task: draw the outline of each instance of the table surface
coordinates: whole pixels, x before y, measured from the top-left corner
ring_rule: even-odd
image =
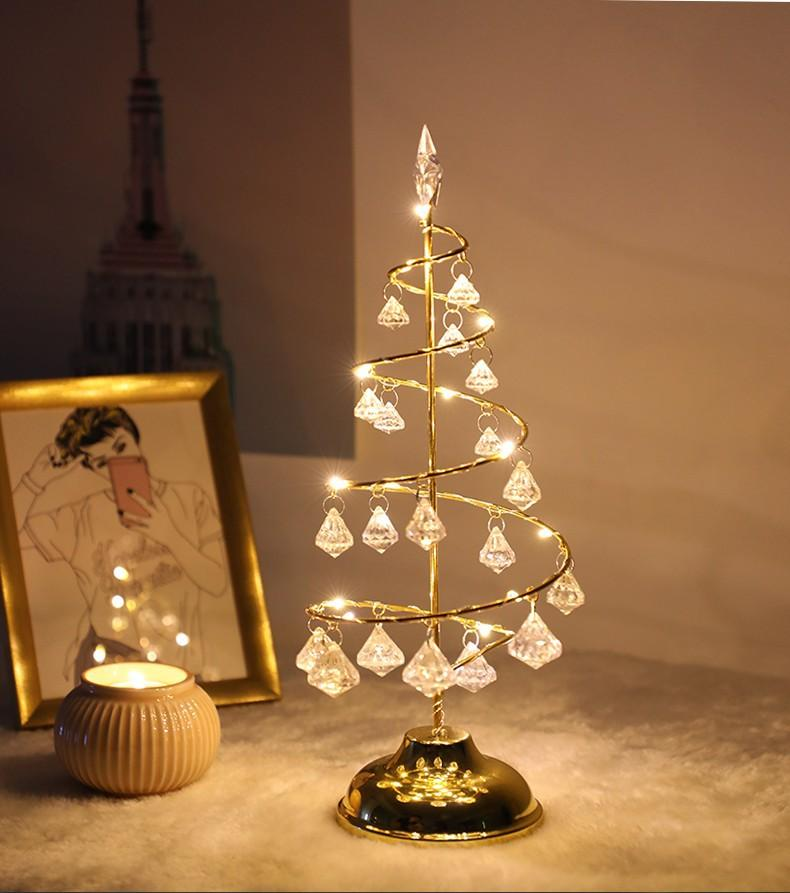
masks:
[[[571,654],[536,672],[509,660],[497,662],[501,680],[482,693],[451,692],[447,702],[451,722],[470,729],[480,750],[507,760],[521,770],[546,808],[546,821],[534,834],[499,844],[468,846],[380,842],[350,835],[334,822],[334,806],[354,771],[372,758],[395,750],[405,729],[427,722],[430,703],[395,678],[380,680],[366,672],[361,685],[335,702],[309,687],[300,673],[286,671],[282,702],[221,709],[223,739],[216,762],[205,777],[188,788],[160,797],[121,800],[91,792],[64,775],[52,752],[51,731],[0,731],[0,887],[20,890],[787,890],[790,884],[790,809],[786,808],[790,759],[790,682],[698,667],[669,665],[605,653]]]

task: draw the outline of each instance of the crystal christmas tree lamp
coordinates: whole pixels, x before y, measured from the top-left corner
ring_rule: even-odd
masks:
[[[479,752],[468,731],[445,724],[445,692],[455,685],[475,694],[495,682],[498,674],[485,656],[504,644],[507,654],[535,670],[560,657],[563,646],[536,609],[540,597],[565,616],[584,604],[584,594],[574,576],[570,548],[561,534],[528,511],[542,496],[531,470],[531,454],[524,445],[529,431],[522,417],[487,396],[500,384],[491,367],[493,355],[486,339],[494,330],[493,318],[482,308],[467,255],[468,241],[452,228],[432,223],[442,181],[442,171],[429,130],[423,128],[416,161],[417,214],[423,241],[423,255],[390,269],[378,323],[393,331],[411,323],[403,295],[420,295],[424,309],[425,345],[419,350],[376,359],[354,369],[362,389],[354,414],[384,435],[396,437],[408,422],[397,410],[399,387],[425,391],[428,438],[426,468],[374,481],[330,480],[315,545],[337,560],[356,543],[343,517],[343,492],[368,491],[370,516],[360,542],[384,556],[402,540],[388,513],[390,496],[406,494],[415,500],[414,514],[404,530],[406,540],[428,553],[428,606],[393,604],[384,599],[332,599],[307,607],[310,637],[296,659],[309,684],[335,699],[361,682],[360,672],[343,650],[343,629],[362,624],[371,630],[356,656],[356,665],[380,677],[399,670],[403,682],[432,701],[431,723],[407,731],[397,752],[371,761],[354,776],[336,811],[341,824],[350,830],[377,837],[428,842],[471,842],[504,839],[535,829],[544,813],[521,774],[505,763]],[[507,520],[531,524],[538,537],[556,544],[556,570],[541,581],[476,604],[442,610],[439,597],[439,546],[453,532],[438,511],[441,500],[485,511],[478,562],[498,576],[518,562],[505,530]],[[442,469],[437,462],[437,395],[478,407],[477,433],[469,438],[469,461]],[[488,463],[505,461],[512,466],[501,495],[507,506],[436,488],[438,480],[466,473]],[[403,623],[425,624],[426,641],[408,661],[388,631]],[[436,385],[436,367],[439,354],[451,363],[468,362],[464,392]],[[504,605],[526,602],[529,612],[517,632],[479,618]],[[386,374],[387,367],[409,362],[425,364],[425,382]],[[453,282],[444,294],[435,287],[434,271],[447,263]],[[449,238],[454,247],[437,253],[434,248],[434,237]],[[500,421],[513,428],[512,437],[502,439]],[[422,269],[422,283],[408,282],[410,273]],[[461,632],[459,646],[450,645],[452,628]],[[444,651],[460,646],[453,662]]]

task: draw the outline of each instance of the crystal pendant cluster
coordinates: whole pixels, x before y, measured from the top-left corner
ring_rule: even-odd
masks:
[[[358,670],[345,654],[338,644],[331,642],[324,653],[316,660],[307,675],[307,682],[334,699],[359,684],[360,680],[360,675]]]
[[[405,422],[393,403],[389,400],[382,403],[382,407],[378,415],[373,422],[373,427],[387,434],[405,429]]]

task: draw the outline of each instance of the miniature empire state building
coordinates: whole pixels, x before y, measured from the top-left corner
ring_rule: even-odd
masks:
[[[126,193],[126,212],[113,241],[102,246],[97,267],[87,275],[86,291],[82,307],[82,347],[71,357],[75,374],[84,375],[149,372],[223,370],[231,383],[231,357],[221,343],[220,304],[216,294],[214,278],[202,269],[197,257],[187,249],[171,220],[165,189],[162,103],[157,81],[148,71],[148,47],[151,40],[150,13],[146,0],[138,0],[137,13],[139,64],[129,99],[130,146],[131,154]]]

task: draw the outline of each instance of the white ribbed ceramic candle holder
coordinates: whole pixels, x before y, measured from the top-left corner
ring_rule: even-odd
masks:
[[[220,725],[216,708],[207,693],[196,684],[194,676],[182,668],[163,664],[125,662],[93,667],[82,674],[82,682],[66,696],[58,711],[54,732],[55,751],[66,770],[82,783],[112,794],[134,796],[164,793],[184,786],[200,778],[212,763],[219,745]]]

